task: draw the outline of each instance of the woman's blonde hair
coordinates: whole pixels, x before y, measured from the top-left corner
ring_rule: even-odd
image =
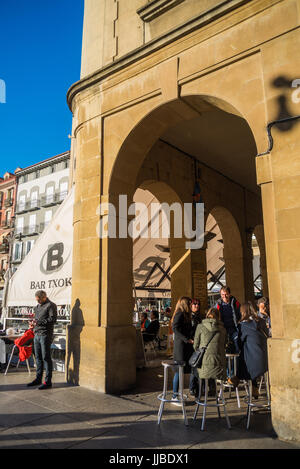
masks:
[[[184,320],[187,322],[191,321],[191,306],[190,308],[191,302],[191,298],[183,296],[178,299],[174,312],[172,316],[171,323],[173,323],[174,318],[177,311],[182,311],[184,315]]]
[[[212,307],[207,311],[206,316],[207,319],[211,319],[220,320],[220,311],[216,308]]]

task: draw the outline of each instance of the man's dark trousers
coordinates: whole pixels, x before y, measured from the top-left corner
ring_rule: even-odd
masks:
[[[51,348],[51,344],[53,340],[53,336],[48,334],[49,335],[40,335],[36,334],[34,338],[34,350],[36,361],[37,370],[36,375],[36,379],[42,383],[42,378],[44,368],[45,370],[45,383],[49,386],[52,382],[52,369]]]

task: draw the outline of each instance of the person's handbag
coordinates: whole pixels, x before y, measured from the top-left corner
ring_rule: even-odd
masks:
[[[192,367],[201,368],[204,355],[207,348],[209,344],[218,331],[215,331],[208,342],[206,346],[202,347],[198,350],[194,351],[194,352],[190,358],[189,361],[189,365]]]

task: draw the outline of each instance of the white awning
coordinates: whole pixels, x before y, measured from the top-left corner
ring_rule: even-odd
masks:
[[[36,306],[35,293],[38,290],[45,290],[50,300],[59,305],[63,305],[70,304],[71,300],[72,264],[73,226],[73,215],[74,189],[72,189],[44,231],[39,237],[31,250],[27,255],[16,272],[12,276],[9,282],[6,306]]]

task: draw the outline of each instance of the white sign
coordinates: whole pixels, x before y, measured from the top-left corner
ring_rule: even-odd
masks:
[[[38,290],[45,290],[50,300],[59,305],[66,305],[71,303],[72,270],[73,219],[73,212],[74,194],[72,189],[53,217],[44,231],[37,240],[35,244],[18,269],[10,279],[6,306],[36,306],[35,293]]]

